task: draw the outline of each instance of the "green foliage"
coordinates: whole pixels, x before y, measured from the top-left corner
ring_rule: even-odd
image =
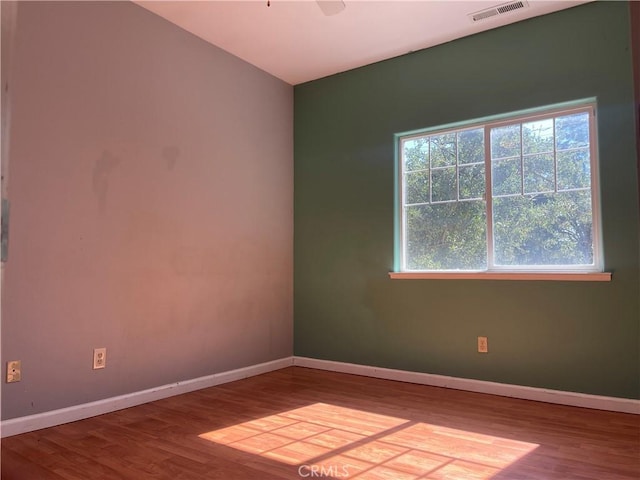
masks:
[[[484,202],[475,202],[456,202],[406,207],[407,236],[405,240],[406,246],[407,268],[413,270],[472,269],[486,269],[486,222]]]
[[[578,191],[565,193],[532,195],[496,198],[493,203],[495,261],[496,265],[572,265],[589,264],[593,262],[590,191]]]
[[[494,264],[506,266],[584,265],[593,263],[590,154],[589,143],[589,114],[577,113],[558,117],[490,128],[493,212]],[[411,270],[479,270],[487,268],[487,227],[485,197],[485,162],[484,127],[415,138],[402,143],[405,174],[405,247],[406,267]]]

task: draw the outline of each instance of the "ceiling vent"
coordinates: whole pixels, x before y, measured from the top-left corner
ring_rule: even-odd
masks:
[[[504,4],[479,11],[469,15],[469,18],[474,22],[480,21],[489,18],[500,15],[506,14],[519,9],[526,8],[529,6],[527,0],[519,0],[517,1],[511,2]]]

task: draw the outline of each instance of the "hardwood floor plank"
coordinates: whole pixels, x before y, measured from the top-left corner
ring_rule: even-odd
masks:
[[[234,480],[254,479],[287,480],[324,477],[365,480],[444,479],[542,480],[559,479],[594,480],[637,480],[640,476],[640,416],[564,406],[356,376],[297,367],[289,368],[60,426],[2,439],[2,480],[85,480],[89,479]]]

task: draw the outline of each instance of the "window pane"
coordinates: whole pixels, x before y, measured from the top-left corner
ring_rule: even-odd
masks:
[[[593,264],[591,195],[589,191],[570,192],[501,198],[495,199],[493,204],[494,258],[496,265],[507,266],[588,265]]]
[[[484,196],[485,187],[484,174],[485,169],[483,164],[463,166],[459,167],[459,177],[460,199],[482,199]]]
[[[540,153],[547,152],[553,152],[554,145],[553,126],[553,119],[548,119],[546,120],[524,123],[523,124],[523,133],[522,131],[524,145],[523,146],[524,154]]]
[[[444,269],[459,270],[471,270],[486,269],[486,220],[484,202],[455,202],[443,204],[405,207],[406,225],[405,246],[407,269],[414,270],[439,270]]]
[[[433,167],[456,165],[456,133],[449,133],[451,134],[438,135],[430,137],[430,143],[431,165]]]
[[[525,193],[530,193],[554,191],[555,187],[554,154],[543,154],[541,155],[535,155],[524,157],[524,163]]]
[[[521,152],[520,137],[520,124],[495,128],[491,129],[491,154],[493,159],[507,157],[520,156]]]
[[[430,201],[429,196],[429,171],[418,171],[420,172],[409,173],[405,175],[405,187],[406,197],[405,202],[406,204],[421,203],[427,203]]]
[[[519,113],[480,125],[474,121],[454,129],[441,129],[401,138],[402,203],[400,213],[402,265],[409,270],[472,270],[493,269],[510,271],[592,271],[602,266],[600,252],[594,250],[593,230],[598,226],[598,211],[592,212],[592,199],[597,197],[591,178],[596,153],[590,140],[594,118],[593,107],[586,105],[561,111],[553,108],[541,114],[539,110],[527,117]],[[492,245],[487,245],[488,228],[492,228]],[[487,218],[486,206],[491,205],[492,218]]]
[[[432,170],[432,201],[435,202],[457,200],[456,169],[456,167],[447,167],[449,168],[435,169]]]
[[[428,138],[418,138],[409,140],[403,142],[404,165],[405,171],[410,171],[428,168],[429,164],[429,145]]]
[[[571,115],[556,117],[556,135],[557,149],[561,150],[573,148],[585,147],[589,145],[589,117],[588,113],[581,113]]]
[[[514,159],[492,161],[492,178],[493,196],[520,194],[522,191],[521,177],[522,175],[520,158]]]
[[[484,128],[479,128],[477,129],[458,132],[458,164],[479,163],[484,162]]]
[[[587,149],[573,150],[565,152],[558,152],[557,156],[558,168],[558,187],[560,190],[580,188],[588,188],[590,185],[590,157],[588,148]]]

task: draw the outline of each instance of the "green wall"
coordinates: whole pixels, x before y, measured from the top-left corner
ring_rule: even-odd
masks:
[[[295,355],[468,378],[626,398],[640,398],[639,221],[628,3],[596,2],[508,26],[295,87],[295,216],[294,343]],[[568,101],[597,96],[605,269],[614,273],[612,282],[560,282],[452,280],[390,280],[394,248],[394,133]],[[490,354],[476,353],[476,336],[488,335]]]

